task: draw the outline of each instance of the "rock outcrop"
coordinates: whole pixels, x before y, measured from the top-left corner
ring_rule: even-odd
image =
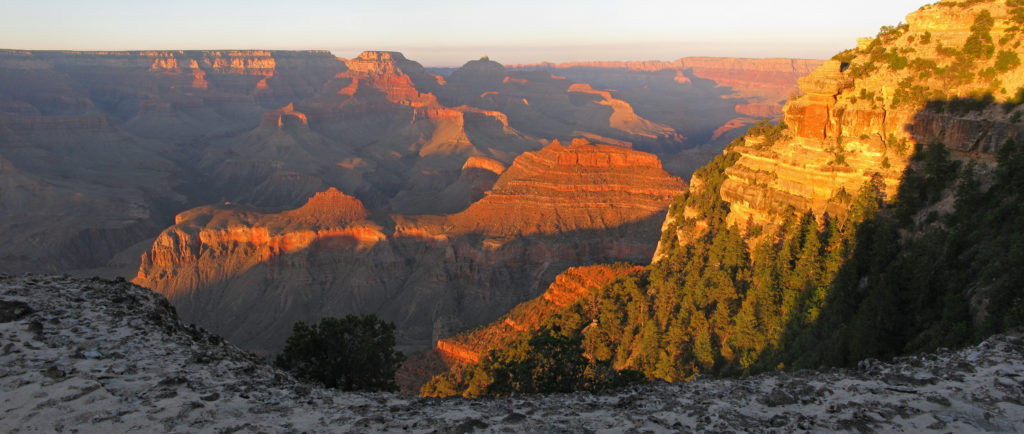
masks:
[[[684,187],[684,182],[664,172],[657,156],[608,145],[594,144],[584,139],[576,139],[567,147],[555,141],[540,151],[522,154],[497,181],[491,191],[465,211],[448,217],[449,221],[461,231],[479,233],[497,240],[538,234],[551,235],[567,232],[618,227],[658,215]]]
[[[57,276],[0,277],[0,331],[5,343],[0,359],[0,430],[117,432],[158,429],[170,431],[411,431],[595,431],[630,426],[649,431],[756,431],[770,427],[785,431],[1013,431],[1024,417],[1020,379],[1024,374],[1024,341],[1018,336],[996,336],[973,348],[897,359],[889,363],[868,360],[855,369],[764,374],[741,379],[722,380],[699,378],[689,383],[640,385],[599,393],[556,394],[479,400],[422,398],[386,393],[345,393],[302,383],[256,357],[199,328],[184,325],[167,301],[151,291],[120,281],[74,279]]]
[[[168,296],[186,319],[222,333],[241,346],[267,352],[278,350],[295,321],[371,311],[399,326],[399,344],[410,350],[432,346],[438,338],[476,325],[488,323],[520,302],[535,297],[567,267],[598,262],[635,261],[649,257],[656,242],[657,225],[672,198],[683,190],[685,183],[663,171],[655,155],[578,140],[568,147],[555,142],[542,150],[520,155],[506,171],[498,161],[477,158],[466,162],[465,178],[500,176],[484,197],[457,214],[411,216],[370,214],[358,200],[332,189],[318,194],[298,209],[271,214],[232,204],[202,207],[178,214],[175,225],[163,232],[145,255],[135,281]]]
[[[726,171],[727,177],[721,188],[721,198],[730,204],[728,222],[744,228],[751,223],[771,229],[789,215],[812,211],[816,214],[844,215],[849,209],[849,198],[870,180],[879,184],[888,198],[894,197],[914,147],[940,141],[958,158],[985,163],[1007,139],[1024,136],[1015,94],[1024,84],[1015,47],[1022,36],[1012,26],[1013,12],[1003,1],[931,4],[907,16],[908,24],[885,30],[877,38],[865,41],[857,48],[842,53],[799,80],[802,96],[785,104],[784,117],[788,130],[770,143],[762,136],[746,137],[744,143],[731,149],[742,157]],[[972,36],[982,41],[1000,41],[990,56],[968,50]],[[988,87],[990,102],[1010,101],[1005,107],[986,103],[977,89],[999,82],[1000,88]],[[684,242],[694,234],[681,232],[669,242]],[[958,53],[950,47],[968,47]],[[956,73],[957,68],[967,68],[967,73]],[[1005,64],[995,65],[1003,55]]]

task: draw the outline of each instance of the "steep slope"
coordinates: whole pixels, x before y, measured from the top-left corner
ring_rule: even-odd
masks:
[[[521,303],[497,320],[482,327],[439,339],[433,349],[412,355],[403,365],[396,376],[400,381],[401,391],[408,393],[439,397],[463,394],[476,366],[486,359],[490,353],[504,351],[520,339],[534,333],[569,306],[583,299],[592,299],[600,289],[615,280],[640,271],[642,267],[619,263],[614,265],[595,265],[580,267],[572,267],[559,274],[543,293],[534,299]]]
[[[851,365],[867,357],[881,358],[980,341],[988,335],[1021,326],[1023,296],[1017,284],[1021,257],[1015,253],[1020,245],[1019,173],[1024,126],[1021,122],[1020,22],[1024,7],[1014,2],[972,1],[932,4],[908,16],[908,25],[884,27],[877,38],[862,40],[858,48],[840,54],[800,81],[804,95],[786,104],[784,124],[760,123],[694,176],[689,190],[673,203],[663,227],[663,235],[653,264],[642,273],[611,283],[596,294],[597,311],[579,303],[561,311],[539,332],[520,340],[515,349],[497,355],[467,386],[473,390],[508,394],[509,386],[531,382],[518,376],[551,361],[533,347],[555,341],[584,352],[580,373],[609,362],[615,369],[638,369],[651,378],[682,381],[700,373],[737,374],[788,367]]]
[[[167,295],[187,319],[224,334],[238,345],[262,351],[278,350],[294,321],[370,311],[398,324],[400,346],[419,349],[432,345],[439,336],[491,321],[514,305],[537,295],[559,273],[570,266],[617,260],[645,260],[653,251],[657,225],[670,200],[683,189],[685,183],[661,170],[656,156],[626,149],[578,141],[569,147],[554,143],[540,151],[523,154],[497,179],[493,189],[463,212],[444,216],[404,216],[367,213],[359,201],[333,189],[319,194],[299,209],[275,214],[232,205],[202,207],[179,214],[175,225],[160,234],[133,281]],[[477,166],[500,171],[499,163],[475,159]],[[307,216],[341,212],[345,215],[310,220]]]
[[[473,203],[484,197],[486,192],[490,190],[499,177],[506,169],[505,164],[491,158],[476,156],[470,156],[463,165],[458,179],[439,193],[431,194],[427,192],[411,190],[400,192],[390,201],[395,210],[420,210],[429,209],[441,214],[448,214],[463,211]]]
[[[717,309],[691,329],[710,324],[709,341],[692,350],[696,371],[765,369],[779,365],[849,364],[865,357],[888,357],[906,352],[965,343],[983,336],[981,311],[975,311],[973,327],[961,308],[984,298],[967,278],[958,289],[943,293],[941,284],[908,277],[922,266],[897,260],[883,252],[923,257],[912,241],[925,235],[927,224],[953,212],[957,177],[967,177],[949,157],[984,173],[994,170],[995,152],[1008,141],[1024,137],[1014,90],[1024,87],[1017,63],[998,59],[1017,59],[1021,35],[1011,24],[1018,7],[999,1],[933,4],[907,16],[907,25],[883,28],[877,38],[862,40],[858,48],[843,52],[800,81],[803,96],[785,105],[785,127],[763,126],[729,148],[728,153],[693,180],[689,197],[676,203],[665,222],[663,238],[655,257],[660,282],[676,280],[686,261],[704,261],[690,253],[697,249],[743,249],[734,269],[728,270],[728,290],[709,288],[713,297],[731,304],[731,309]],[[932,249],[974,250],[981,246],[949,245]],[[904,276],[904,282],[892,285],[878,275]],[[949,271],[971,269],[971,262],[953,262]],[[983,214],[989,210],[971,207],[960,212]],[[888,265],[865,266],[887,257]],[[697,301],[695,311],[712,307]],[[702,274],[713,275],[720,272],[706,267]],[[686,291],[697,290],[686,277]],[[895,221],[918,221],[909,227]],[[944,46],[962,46],[958,53]],[[947,313],[940,321],[934,311]],[[951,229],[951,221],[938,224]],[[934,204],[942,196],[944,205]]]
[[[641,267],[621,265],[593,265],[582,267],[573,267],[558,275],[541,296],[518,305],[507,314],[485,327],[438,340],[436,348],[443,358],[453,364],[476,364],[490,351],[502,349],[518,337],[536,330],[556,312],[580,300],[589,296],[615,279],[632,272],[638,271]]]
[[[854,193],[873,177],[884,183],[884,196],[893,198],[915,145],[941,142],[960,159],[973,158],[982,161],[1008,139],[1018,138],[1023,130],[1011,111],[995,106],[985,110],[967,111],[956,108],[957,100],[979,99],[981,109],[986,107],[984,95],[999,101],[1012,100],[1024,83],[1019,71],[1019,47],[1014,46],[1021,35],[1011,27],[1013,17],[1002,2],[981,2],[972,6],[935,4],[907,16],[908,24],[887,29],[876,38],[839,55],[799,82],[803,96],[785,106],[785,123],[790,126],[790,137],[766,143],[764,138],[753,137],[731,150],[740,154],[738,162],[727,170],[721,198],[730,204],[729,223],[771,225],[780,223],[791,206],[798,212],[811,211],[817,214],[842,212],[837,196]],[[978,52],[969,51],[975,40],[1000,41],[999,54],[992,44]],[[959,54],[952,54],[943,44],[965,47]],[[999,57],[1017,60],[1000,63]],[[954,21],[946,20],[951,14],[959,17]]]
[[[477,400],[425,399],[388,393],[346,393],[297,382],[292,376],[198,328],[184,325],[162,296],[125,282],[48,276],[4,277],[0,277],[0,333],[6,342],[0,357],[0,430],[118,432],[159,429],[169,431],[331,431],[416,432],[490,430],[505,431],[598,430],[621,426],[625,420],[643,430],[758,430],[770,425],[779,429],[913,431],[945,429],[955,431],[1012,430],[1020,420],[1022,395],[1012,379],[1024,374],[1021,338],[1000,335],[972,349],[864,365],[860,370],[804,371],[798,374],[773,373],[741,380],[701,380],[685,384],[657,384],[623,389],[603,394],[569,394]],[[910,383],[923,384],[915,393],[908,393]]]

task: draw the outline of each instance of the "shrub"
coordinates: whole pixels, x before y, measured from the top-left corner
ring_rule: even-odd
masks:
[[[1015,68],[1020,64],[1020,60],[1018,54],[1012,51],[1002,50],[998,54],[995,66],[996,70],[1003,72],[1007,72]]]
[[[898,55],[896,52],[892,52],[888,57],[888,61],[890,69],[894,71],[902,70],[908,66],[909,62],[908,57]]]
[[[852,77],[856,78],[860,78],[864,77],[877,70],[877,66],[869,60],[864,63],[852,64],[849,69],[849,73]]]
[[[837,60],[845,64],[850,63],[856,56],[856,52],[852,49],[848,49],[837,54],[832,57],[833,60]]]
[[[1024,24],[1024,1],[1020,0],[1007,0],[1007,4],[1011,9],[1009,10],[1010,14],[1010,20],[1018,24]],[[1019,27],[1017,30],[1019,31]]]
[[[788,128],[784,121],[780,121],[776,124],[773,125],[766,117],[748,129],[746,135],[752,137],[761,136],[764,140],[761,147],[770,147],[785,136],[785,132]]]
[[[994,24],[994,20],[989,11],[983,10],[975,17],[975,21],[971,28],[972,33],[968,38],[963,46],[962,53],[967,59],[991,58],[995,49],[990,32]]]
[[[326,387],[352,391],[398,390],[393,376],[405,358],[402,353],[394,351],[394,324],[385,322],[371,314],[359,317],[349,314],[343,318],[323,318],[319,324],[308,325],[300,321],[293,326],[293,335],[287,339],[284,351],[277,357],[275,364],[293,373],[300,379],[321,383]]]
[[[940,41],[936,46],[936,51],[940,56],[949,57],[954,57],[959,52],[955,48],[951,47],[945,47]]]

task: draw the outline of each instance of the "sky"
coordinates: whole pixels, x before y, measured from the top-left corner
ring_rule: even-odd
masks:
[[[929,0],[568,0],[507,0],[499,2],[480,0],[307,0],[299,2],[276,0],[0,0],[0,48],[50,50],[326,49],[341,57],[353,57],[363,50],[395,50],[427,66],[456,66],[485,55],[504,64],[598,60],[669,60],[693,56],[825,58],[856,45],[856,37],[874,36],[882,25],[895,25]]]

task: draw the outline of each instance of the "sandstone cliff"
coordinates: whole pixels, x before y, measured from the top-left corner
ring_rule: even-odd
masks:
[[[666,204],[685,187],[683,182],[665,172],[656,156],[619,147],[591,143],[585,139],[574,139],[570,146],[563,146],[556,140],[542,150],[521,155],[497,181],[491,191],[465,211],[448,217],[448,221],[462,232],[474,232],[498,239],[538,234],[548,235],[599,228],[612,228],[656,216],[662,212]]]
[[[884,29],[875,39],[865,39],[856,49],[846,50],[799,81],[802,96],[786,104],[783,119],[788,128],[777,137],[747,136],[742,143],[730,149],[742,156],[728,171],[721,189],[721,198],[729,203],[728,222],[744,228],[751,223],[771,228],[788,215],[805,212],[843,214],[849,209],[849,197],[872,178],[882,183],[887,197],[893,198],[915,146],[940,141],[959,158],[985,163],[1006,139],[1024,136],[1024,126],[1020,122],[1018,89],[1024,88],[1024,76],[1019,65],[1021,35],[1015,26],[1015,8],[998,1],[961,3],[945,2],[927,6],[907,16],[907,24]],[[670,216],[664,227],[668,228],[683,218],[695,215],[692,210],[683,210],[681,217]],[[669,239],[674,243],[694,236],[686,230]],[[1009,103],[1003,106],[988,104],[992,101]]]
[[[465,199],[456,199],[444,190],[454,188],[461,174],[461,167],[467,158],[476,156],[494,159],[506,164],[522,152],[539,148],[541,141],[512,129],[505,113],[462,105],[446,105],[438,101],[437,93],[444,91],[445,81],[429,73],[420,65],[395,52],[364,52],[354,59],[344,60],[349,69],[332,77],[324,86],[327,91],[298,105],[298,109],[308,114],[312,128],[316,133],[343,145],[331,149],[345,148],[354,150],[355,156],[367,163],[358,168],[325,167],[317,172],[325,180],[355,193],[374,207],[385,207],[400,213],[439,213],[457,210],[468,205]],[[327,161],[343,160],[348,156],[325,154]]]

